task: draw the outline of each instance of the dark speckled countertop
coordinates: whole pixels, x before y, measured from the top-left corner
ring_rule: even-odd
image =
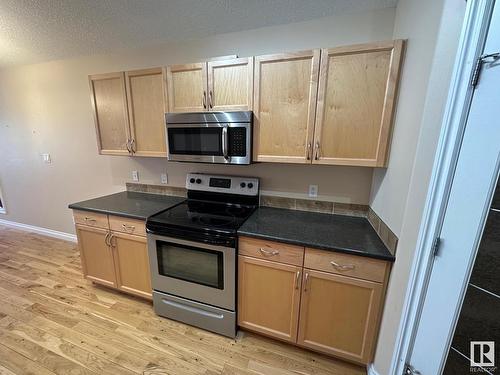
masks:
[[[76,203],[70,204],[68,208],[74,209],[102,213],[144,220],[148,217],[183,202],[186,199],[182,197],[159,195],[155,194],[134,192],[126,191]]]
[[[308,212],[265,207],[260,207],[245,222],[238,231],[239,235],[254,237],[278,241],[302,246],[335,251],[385,260],[394,261],[394,257],[380,239],[366,218]]]

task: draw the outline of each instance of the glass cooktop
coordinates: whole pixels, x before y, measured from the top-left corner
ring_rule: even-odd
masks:
[[[234,233],[252,213],[256,207],[216,202],[211,202],[187,199],[188,200],[172,208],[152,216],[148,220],[148,224],[159,225],[167,227],[178,227],[191,230],[212,231],[230,233]]]

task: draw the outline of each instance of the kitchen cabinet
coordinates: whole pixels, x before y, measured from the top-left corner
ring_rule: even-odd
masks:
[[[74,210],[73,214],[75,219],[78,244],[81,256],[84,277],[96,283],[111,287],[141,297],[152,299],[152,293],[145,225],[143,221],[102,214]]]
[[[113,287],[116,287],[116,280],[114,268],[113,254],[107,241],[109,236],[109,231],[105,229],[90,227],[77,224],[76,228],[78,243],[81,255],[83,272],[86,278],[94,282]]]
[[[396,92],[402,56],[403,40],[394,41],[325,49],[321,50],[321,60],[314,137],[314,151],[313,164],[327,164],[381,167],[386,166],[396,97]]]
[[[91,100],[93,109],[99,153],[109,155],[129,155],[129,150],[130,132],[128,118],[128,114],[124,73],[113,73],[88,76],[91,94]]]
[[[147,298],[151,298],[151,281],[149,265],[149,261],[147,247],[147,241],[145,237],[138,236],[117,232],[112,232],[109,242],[112,248],[117,282],[117,288],[130,293],[142,296]]]
[[[273,241],[254,238],[239,237],[238,284],[238,325],[243,328],[320,352],[361,364],[368,364],[373,358],[390,266],[389,262],[371,258],[285,244]],[[290,255],[294,250],[297,256]]]
[[[236,58],[236,59],[217,61],[210,61],[207,63],[208,69],[208,106],[211,111],[244,111],[252,109],[253,95],[253,58]]]
[[[155,68],[151,69],[130,71],[125,73],[130,130],[130,149],[134,156],[167,157],[166,146],[165,123],[166,102],[165,97],[165,75],[162,68]]]
[[[254,90],[254,161],[267,162],[300,163],[311,163],[312,144],[314,132],[314,124],[320,56],[320,49],[308,51],[260,56],[255,57]]]
[[[252,110],[253,76],[253,58],[235,58],[227,60],[215,60],[207,62],[179,65],[172,65],[167,67],[167,75],[169,112],[225,111]]]
[[[194,64],[171,65],[167,67],[168,102],[169,106],[169,112],[198,112],[207,110],[207,84],[206,63],[192,63]]]
[[[98,144],[99,153],[107,155],[120,155],[162,157],[167,156],[166,149],[164,115],[166,106],[165,93],[165,72],[160,68],[149,69],[89,76],[92,104]]]
[[[297,337],[297,330],[300,296],[301,275],[302,271],[301,267],[239,255],[238,260],[238,276],[239,280],[238,305],[238,325],[272,337],[291,342],[295,342]]]
[[[371,359],[382,296],[382,284],[364,280],[307,269],[304,270],[298,337],[297,343],[301,346],[361,363],[368,363]]]

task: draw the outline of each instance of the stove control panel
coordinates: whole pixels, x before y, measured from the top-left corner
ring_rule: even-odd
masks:
[[[216,192],[230,194],[234,194],[256,196],[259,194],[259,179],[252,177],[214,175],[198,173],[188,173],[186,180],[186,188],[189,190],[193,190],[211,192]]]

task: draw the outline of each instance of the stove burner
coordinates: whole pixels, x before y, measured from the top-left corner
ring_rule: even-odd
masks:
[[[235,222],[235,219],[231,217],[225,218],[219,217],[201,216],[198,218],[201,223],[206,224],[211,226],[215,226],[219,227],[220,226],[224,226],[232,223]]]

